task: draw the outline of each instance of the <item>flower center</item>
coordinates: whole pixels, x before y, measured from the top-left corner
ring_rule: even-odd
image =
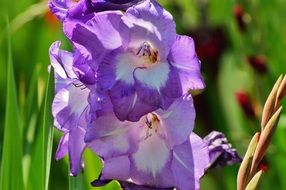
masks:
[[[146,42],[144,42],[138,49],[136,55],[141,58],[145,60],[145,62],[150,63],[148,64],[153,64],[157,62],[158,60],[159,62],[159,57],[158,52],[150,43]]]
[[[158,133],[158,132],[160,129],[160,120],[156,114],[154,113],[150,113],[146,115],[146,120],[145,125],[147,128],[146,133],[145,140],[150,137],[154,134]]]

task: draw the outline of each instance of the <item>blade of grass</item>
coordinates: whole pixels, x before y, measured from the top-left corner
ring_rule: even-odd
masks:
[[[43,107],[43,101],[44,97],[40,97],[36,94],[38,89],[37,86],[39,82],[41,66],[41,64],[37,64],[34,69],[31,81],[29,85],[29,89],[27,95],[25,99],[24,105],[21,109],[20,107],[23,124],[23,138],[25,157],[24,156],[23,166],[24,184],[29,190],[33,188],[29,187],[33,180],[33,184],[39,183],[39,180],[35,180],[29,179],[29,176],[33,167],[31,167],[31,163],[35,164],[36,162],[31,160],[33,160],[41,155],[40,153],[35,155],[34,154],[36,143],[40,141],[38,139],[41,133],[36,133],[43,127],[40,127],[39,122],[40,118],[42,122],[42,113],[40,113],[39,106]],[[38,190],[42,186],[38,186]],[[38,168],[40,167],[35,167]]]
[[[30,159],[30,164],[28,177],[27,190],[36,190],[43,189],[45,181],[44,180],[44,176],[45,172],[42,170],[44,170],[44,166],[43,151],[43,129],[42,125],[43,121],[44,103],[45,102],[42,102],[41,107],[36,117],[37,117],[36,125],[35,130],[35,134],[38,134],[33,137],[33,142],[31,145]]]
[[[44,185],[43,189],[48,190],[49,182],[50,170],[52,153],[53,133],[53,124],[52,107],[52,103],[54,95],[54,72],[52,68],[51,68],[49,76],[46,90],[45,101],[44,109],[43,122],[43,160],[44,166],[43,164],[44,170],[43,168],[44,176]]]
[[[0,189],[6,190],[10,189],[15,190],[23,190],[24,188],[23,180],[22,157],[22,137],[21,132],[19,110],[17,100],[17,93],[14,76],[13,69],[11,43],[9,27],[9,23],[7,20],[8,35],[7,33],[8,39],[8,64],[7,85],[6,108],[6,112],[5,118],[3,147],[1,167],[0,184]]]

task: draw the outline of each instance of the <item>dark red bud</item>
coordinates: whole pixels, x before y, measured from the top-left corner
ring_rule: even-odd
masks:
[[[244,21],[244,17],[243,19],[245,13],[243,7],[240,5],[235,5],[233,8],[233,14],[235,17],[238,27],[239,27],[240,31],[244,31],[246,28],[246,22]]]
[[[242,91],[239,91],[235,93],[236,97],[236,99],[242,109],[247,117],[253,119],[256,117],[254,105],[250,97],[246,92]]]
[[[260,163],[258,167],[260,171],[261,169],[263,172],[267,172],[269,168],[267,164],[263,163]]]
[[[262,74],[263,74],[267,73],[268,69],[267,67],[266,60],[265,56],[261,55],[257,55],[253,56],[249,56],[247,59],[248,63],[250,64],[253,69]]]

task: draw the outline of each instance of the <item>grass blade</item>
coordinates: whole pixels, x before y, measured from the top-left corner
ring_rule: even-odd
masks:
[[[9,24],[7,21],[8,35],[8,64],[7,83],[6,112],[5,118],[3,147],[1,167],[0,184],[0,189],[7,190],[9,189],[14,190],[23,190],[24,188],[23,180],[22,157],[22,137],[21,132],[19,110],[17,100],[17,93],[13,71],[12,55],[10,35],[9,30]]]
[[[27,190],[36,190],[43,189],[43,188],[45,184],[45,177],[44,179],[45,172],[43,150],[43,129],[42,125],[43,121],[43,116],[44,102],[42,102],[40,110],[38,114],[37,113],[36,129],[34,139],[34,141],[31,147],[32,150],[30,154],[31,160],[28,177]]]
[[[43,164],[44,170],[43,168],[44,174],[44,178],[43,180],[45,181],[43,189],[48,190],[49,182],[50,170],[52,153],[53,135],[53,124],[52,107],[52,103],[54,95],[54,73],[52,68],[51,70],[48,79],[45,98],[44,112],[43,121],[43,152],[44,166]]]

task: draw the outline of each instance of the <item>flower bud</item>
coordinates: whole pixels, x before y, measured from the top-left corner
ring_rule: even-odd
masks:
[[[252,56],[249,56],[247,59],[248,62],[252,68],[256,71],[261,74],[263,74],[267,73],[268,69],[266,62],[266,60],[264,56],[262,55],[256,55]]]
[[[256,116],[254,105],[249,95],[249,94],[244,91],[238,91],[234,94],[236,95],[236,99],[246,116],[251,119],[254,119]]]
[[[235,5],[233,8],[233,15],[234,15],[238,26],[240,30],[240,31],[244,31],[246,28],[246,23],[244,19],[244,13],[245,15],[243,7],[240,5]]]

